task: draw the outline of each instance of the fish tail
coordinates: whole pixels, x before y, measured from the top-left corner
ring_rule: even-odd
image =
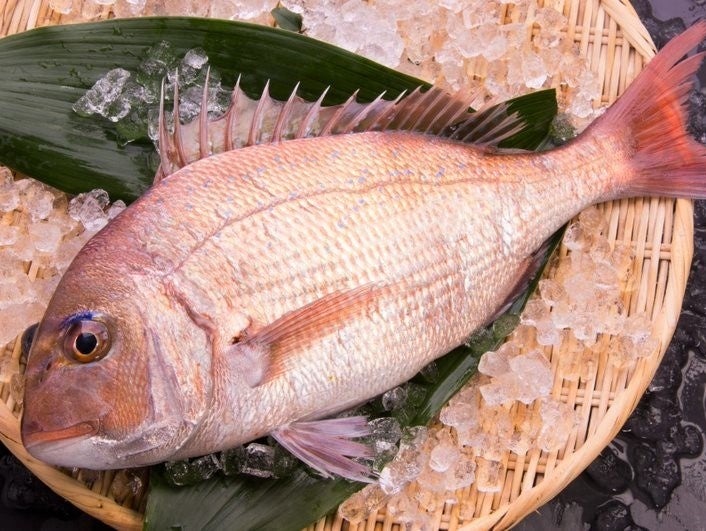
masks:
[[[613,138],[621,137],[622,145],[628,145],[630,171],[620,186],[619,197],[644,196],[656,196],[706,198],[706,147],[693,139],[687,130],[689,98],[693,85],[694,76],[706,55],[703,51],[685,59],[686,54],[700,44],[706,37],[706,20],[701,20],[680,35],[671,40],[650,62],[620,98],[595,124],[594,133],[600,135],[609,135]]]

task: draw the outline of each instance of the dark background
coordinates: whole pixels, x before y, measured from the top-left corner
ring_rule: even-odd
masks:
[[[703,448],[706,431],[706,406],[704,399],[706,378],[706,202],[695,202],[695,253],[685,300],[677,331],[654,380],[634,413],[616,438],[589,467],[556,498],[525,519],[517,528],[523,531],[592,529],[597,531],[680,530],[706,530],[706,456]],[[0,444],[0,530],[37,530],[48,531],[109,529],[55,495],[30,473]],[[633,0],[633,4],[658,47],[700,18],[706,18],[706,0]],[[706,143],[706,97],[699,91],[692,96],[691,128],[696,137]],[[706,68],[702,67],[700,75],[702,86],[706,87]]]

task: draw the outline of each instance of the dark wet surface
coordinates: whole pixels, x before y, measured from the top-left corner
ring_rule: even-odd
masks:
[[[704,399],[706,380],[706,201],[695,204],[695,253],[681,317],[674,338],[654,379],[635,411],[616,438],[587,469],[554,500],[523,521],[517,528],[526,531],[550,529],[591,529],[599,531],[706,529],[706,456],[704,452],[704,435],[706,431],[706,405]],[[58,497],[27,471],[4,447],[0,444],[0,529],[56,531],[109,529]],[[706,18],[706,0],[633,0],[633,4],[659,47],[699,18]],[[695,136],[706,143],[706,92],[693,94],[691,126]],[[706,88],[706,65],[698,75]]]

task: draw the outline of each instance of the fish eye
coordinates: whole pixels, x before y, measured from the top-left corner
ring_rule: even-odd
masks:
[[[83,319],[70,325],[66,332],[63,345],[64,353],[68,358],[83,363],[87,363],[101,359],[109,351],[111,344],[110,336],[106,326],[103,322],[87,319]]]

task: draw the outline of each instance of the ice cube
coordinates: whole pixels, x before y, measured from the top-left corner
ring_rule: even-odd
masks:
[[[587,247],[590,243],[590,235],[586,232],[585,228],[581,223],[573,222],[567,228],[564,234],[563,243],[568,249],[575,251],[581,250]]]
[[[29,226],[29,236],[35,249],[40,252],[45,253],[55,253],[62,239],[62,233],[59,227],[53,224],[47,223],[36,223]]]
[[[489,351],[483,354],[479,362],[478,371],[483,374],[490,376],[498,376],[507,372],[510,370],[509,359],[519,354],[519,348],[517,344],[513,342],[506,342],[496,351]]]
[[[400,386],[385,392],[382,396],[382,402],[383,408],[387,411],[393,411],[401,409],[404,405],[407,399],[407,392],[405,388]]]
[[[634,343],[630,337],[619,335],[611,338],[606,349],[609,353],[609,361],[618,369],[626,367],[635,362],[637,350]]]
[[[522,59],[521,67],[524,84],[529,88],[537,89],[542,87],[548,76],[547,69],[542,60],[535,52],[527,51]]]
[[[81,222],[86,229],[91,232],[97,231],[107,223],[108,219],[105,209],[109,202],[108,194],[103,190],[97,189],[90,192],[80,194],[71,200],[69,207],[69,215],[77,221]]]
[[[204,67],[208,62],[208,56],[203,48],[195,48],[187,51],[182,61],[182,66],[187,68],[191,68],[195,70],[198,70]]]
[[[70,14],[73,8],[73,0],[49,0],[49,7],[54,11],[61,14],[65,15]]]
[[[488,493],[499,492],[504,478],[505,468],[501,462],[488,460],[478,457],[475,472],[476,479],[475,484],[479,492],[486,492]]]
[[[354,524],[356,524],[367,518],[369,514],[381,507],[389,500],[389,496],[376,484],[371,484],[351,496],[338,507],[338,515],[342,518]]]
[[[520,317],[520,323],[528,325],[536,325],[537,322],[543,321],[549,318],[549,309],[544,301],[538,298],[532,298],[527,303]]]
[[[538,287],[541,298],[548,306],[552,307],[562,300],[564,300],[568,297],[567,293],[562,284],[553,279],[543,279],[539,281]]]
[[[77,254],[87,241],[91,233],[86,231],[80,235],[69,239],[60,245],[55,259],[55,264],[54,264],[58,271],[62,272],[66,270]]]
[[[562,338],[561,330],[557,328],[553,320],[549,318],[535,324],[536,328],[536,340],[539,345],[547,346],[560,345]]]
[[[614,266],[604,262],[596,264],[594,271],[594,281],[597,287],[611,292],[615,291],[619,288],[618,283],[618,277]]]
[[[257,443],[249,443],[245,449],[245,458],[242,469],[243,473],[257,477],[264,478],[270,478],[274,476],[275,452],[273,447]]]
[[[460,450],[451,438],[447,431],[441,432],[441,433],[445,434],[432,448],[429,459],[429,467],[436,472],[444,472],[455,465],[460,456]]]
[[[116,68],[108,72],[93,85],[73,106],[73,110],[77,113],[83,116],[89,116],[93,114],[98,114],[105,117],[108,113],[108,109],[113,102],[118,98],[131,75],[129,71],[121,68]]]
[[[414,459],[395,459],[380,471],[379,484],[383,492],[388,495],[393,495],[402,491],[410,481],[414,480],[418,476],[422,468],[415,454]]]
[[[627,317],[625,321],[623,334],[632,340],[633,342],[638,343],[647,339],[652,333],[652,323],[646,313],[638,313]]]
[[[208,455],[188,460],[165,463],[165,473],[168,481],[177,486],[183,486],[195,484],[210,478],[220,469],[220,461],[213,455]]]
[[[28,323],[40,321],[45,309],[44,305],[34,302],[29,303],[17,303],[8,305],[4,312],[3,325],[0,329],[0,345],[5,345],[16,338],[27,327]]]
[[[371,432],[370,438],[376,443],[379,442],[386,442],[396,444],[402,438],[402,430],[398,420],[391,417],[382,417],[370,421],[369,425]]]
[[[579,215],[579,222],[583,225],[587,232],[593,233],[604,232],[607,228],[607,222],[604,214],[596,207],[592,206],[582,211]]]
[[[450,399],[448,404],[442,409],[439,416],[442,423],[458,428],[467,428],[477,426],[480,420],[479,417],[480,395],[476,385],[469,384]]]
[[[607,264],[611,264],[611,260],[613,252],[608,241],[604,236],[594,237],[589,248],[589,256],[594,263],[598,265]]]
[[[568,112],[579,118],[588,118],[593,112],[593,107],[591,98],[579,92],[573,99],[567,109]]]
[[[419,494],[418,492],[417,500],[426,502],[428,504],[430,500],[428,499],[419,500],[426,494],[436,493],[444,491],[446,486],[445,475],[443,472],[439,472],[429,467],[425,467],[416,479],[416,484],[421,488]]]
[[[139,71],[143,76],[139,74],[137,78],[140,83],[144,85],[145,75],[149,78],[160,79],[174,66],[177,61],[177,57],[171,44],[167,41],[163,40],[149,48],[145,54],[145,58],[138,67]]]
[[[6,168],[1,168],[3,171],[3,176],[9,175],[10,179],[0,183],[0,213],[5,212],[10,212],[16,209],[20,204],[20,196],[19,191],[16,185],[12,180],[9,171],[5,172]]]
[[[126,205],[124,201],[118,200],[111,204],[106,213],[109,220],[114,218],[121,212],[126,209]]]
[[[143,477],[146,473],[146,469],[121,469],[115,475],[110,486],[110,494],[118,503],[122,504],[129,498],[133,498],[142,493],[146,485],[145,478]]]
[[[509,361],[510,367],[521,385],[517,385],[518,394],[517,399],[525,404],[529,404],[539,397],[547,396],[551,390],[553,379],[553,375],[550,364],[544,355],[540,350],[533,350],[525,354],[513,358]]]
[[[543,423],[538,437],[538,444],[541,449],[550,452],[558,449],[565,445],[576,426],[578,420],[576,411],[570,405],[551,398],[544,398],[540,405],[540,414]]]
[[[501,405],[516,399],[519,382],[516,374],[508,372],[500,375],[492,379],[490,383],[479,386],[479,390],[486,405],[491,406]]]
[[[553,323],[559,329],[565,329],[571,327],[574,322],[574,313],[576,309],[576,304],[571,304],[567,301],[562,300],[555,305],[550,315]]]
[[[123,0],[113,5],[113,11],[116,17],[123,18],[133,16],[137,16],[143,14],[147,0]]]
[[[462,0],[439,0],[438,3],[439,6],[448,10],[452,12],[452,13],[456,13],[460,12],[463,7],[465,2]]]
[[[8,225],[0,225],[0,246],[7,246],[12,245],[17,241],[20,236],[20,228],[16,226]]]
[[[475,479],[475,474],[476,464],[474,459],[467,455],[461,454],[454,466],[450,467],[445,476],[447,491],[455,491],[470,486]]]
[[[225,450],[220,454],[221,468],[226,476],[230,476],[240,474],[243,470],[246,458],[245,447],[241,445],[236,447]]]
[[[38,221],[47,219],[53,209],[54,195],[47,190],[41,190],[36,193],[29,204],[26,204],[26,209],[30,215],[32,221]]]

